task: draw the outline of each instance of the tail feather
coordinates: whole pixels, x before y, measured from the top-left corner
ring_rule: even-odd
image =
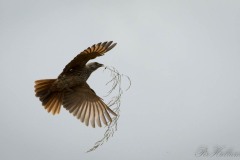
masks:
[[[45,93],[50,90],[48,89],[51,87],[52,83],[56,81],[55,79],[46,79],[42,80],[39,80],[35,81],[35,88],[36,96],[41,98],[42,97],[47,94]]]
[[[36,97],[40,97],[39,98],[42,103],[42,104],[47,111],[52,113],[54,115],[59,113],[61,108],[63,96],[64,95],[60,92],[52,92],[51,93],[50,88],[52,85],[56,80],[57,79],[42,79],[44,80],[39,80],[35,81],[35,92]]]

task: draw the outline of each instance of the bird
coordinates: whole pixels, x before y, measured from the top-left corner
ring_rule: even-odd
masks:
[[[62,106],[87,126],[89,126],[89,122],[94,129],[96,124],[101,128],[103,122],[107,127],[112,121],[113,117],[118,115],[106,105],[103,101],[103,99],[98,96],[92,88],[88,85],[87,81],[91,74],[99,68],[105,66],[97,62],[87,62],[97,57],[102,56],[116,46],[117,43],[113,43],[113,41],[107,41],[95,44],[81,52],[71,61],[68,63],[60,74],[56,79],[44,79],[36,80],[34,85],[35,91],[35,96],[38,97],[42,104],[46,110],[54,115],[59,114]]]

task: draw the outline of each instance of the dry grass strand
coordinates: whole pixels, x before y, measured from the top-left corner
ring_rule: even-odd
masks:
[[[113,96],[107,104],[110,107],[114,106],[116,107],[112,109],[117,115],[117,116],[113,118],[111,123],[109,123],[105,132],[103,138],[96,142],[92,148],[87,151],[88,152],[94,151],[96,149],[103,144],[108,141],[108,139],[114,135],[115,131],[117,131],[118,123],[117,123],[120,116],[121,97],[123,93],[122,84],[122,78],[127,78],[129,85],[125,91],[129,90],[131,86],[131,78],[123,74],[120,74],[115,68],[111,66],[106,66],[108,67],[105,67],[104,71],[106,70],[110,71],[110,76],[112,79],[105,84],[107,85],[112,84],[111,88],[108,92],[104,97],[106,97],[110,96],[113,92],[113,91],[117,90],[117,92],[115,96]]]

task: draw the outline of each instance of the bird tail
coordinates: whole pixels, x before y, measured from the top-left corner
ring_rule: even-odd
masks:
[[[35,81],[35,96],[39,98],[42,103],[42,104],[47,111],[52,113],[53,115],[58,114],[59,114],[62,103],[63,96],[62,92],[52,92],[51,93],[50,88],[56,80],[57,79],[41,79],[43,80],[39,80]]]

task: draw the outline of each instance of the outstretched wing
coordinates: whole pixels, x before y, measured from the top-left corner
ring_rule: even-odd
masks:
[[[93,90],[91,89],[87,83],[83,84],[85,85],[79,86],[78,86],[69,91],[68,91],[64,94],[63,103],[63,107],[65,108],[71,113],[83,122],[88,126],[90,121],[92,127],[96,128],[95,127],[95,121],[100,128],[102,126],[101,123],[102,122],[106,125],[108,125],[107,119],[110,122],[112,122],[112,119],[109,114],[110,113],[115,116],[117,116],[117,114],[112,111],[101,99],[101,98],[97,96]]]
[[[82,67],[91,59],[93,59],[99,56],[101,56],[103,55],[117,45],[114,43],[112,44],[113,41],[109,41],[108,43],[107,41],[103,43],[94,44],[93,46],[89,47],[76,56],[71,62],[67,64],[63,70],[63,73],[65,73],[71,69],[78,68],[78,67]]]

